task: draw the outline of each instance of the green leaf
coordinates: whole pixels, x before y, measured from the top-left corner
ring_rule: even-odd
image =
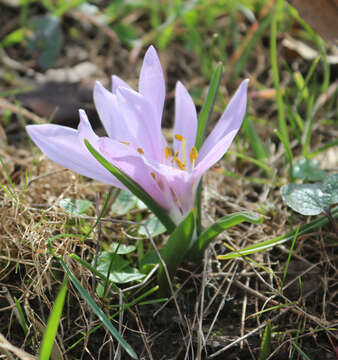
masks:
[[[54,15],[59,17],[63,16],[63,14],[70,10],[72,8],[80,6],[80,5],[86,1],[87,0],[66,0],[68,1],[64,1],[60,4],[58,6],[56,10],[54,10]]]
[[[1,42],[1,47],[4,47],[19,43],[21,43],[24,39],[26,31],[24,28],[18,28],[7,35]]]
[[[247,137],[255,159],[260,160],[268,159],[270,156],[269,152],[265,146],[263,142],[257,132],[249,117],[246,117],[244,121],[242,129],[246,137]]]
[[[272,328],[271,321],[268,320],[266,325],[262,341],[260,348],[260,352],[259,355],[258,360],[267,360],[271,353],[271,344],[272,332]]]
[[[338,203],[338,173],[336,174],[330,174],[325,180],[324,178],[323,185],[324,189],[327,193],[331,194],[331,204],[335,204]]]
[[[176,227],[173,221],[168,215],[162,207],[155,202],[149,194],[130,177],[126,174],[110,163],[99,153],[91,146],[86,138],[84,141],[88,149],[95,158],[113,175],[122,183],[136,196],[145,203],[150,210],[156,215],[166,228],[170,234]]]
[[[96,270],[100,273],[105,277],[107,277],[109,272],[109,280],[114,283],[125,283],[142,280],[146,276],[137,269],[130,266],[130,262],[115,254],[105,251],[103,251],[98,257]]]
[[[192,210],[182,222],[181,222],[170,236],[167,243],[164,247],[161,252],[161,256],[167,267],[169,277],[172,278],[174,275],[178,267],[181,263],[190,245],[194,230],[194,216]],[[165,271],[164,267],[161,263],[157,275],[160,296],[164,296],[168,294],[169,290],[169,285],[167,275]]]
[[[155,265],[159,264],[159,259],[155,250],[149,252],[142,257],[139,262],[139,266],[141,270],[141,272],[147,274],[153,269]],[[159,253],[161,254],[162,257],[162,250],[164,249],[159,249]]]
[[[272,248],[294,239],[296,231],[292,231],[288,233],[288,234],[252,245],[248,246],[241,250],[233,251],[225,255],[221,255],[216,258],[222,260],[227,260],[248,255]],[[323,215],[305,225],[299,228],[298,237],[309,232],[327,224],[329,221],[327,217]],[[338,218],[338,208],[333,209],[331,214],[333,219]]]
[[[301,159],[300,159],[296,162],[295,163],[293,167],[293,177],[296,178],[308,181],[315,181],[322,180],[326,177],[327,173],[326,171],[320,169],[319,167],[319,163],[318,161],[314,159],[309,159],[303,158]]]
[[[136,250],[136,246],[132,245],[127,245],[115,242],[112,242],[109,247],[111,252],[111,253],[116,254],[123,255],[128,254]]]
[[[122,190],[121,190],[114,203],[112,204],[111,209],[115,214],[119,215],[123,215],[127,213],[137,205],[138,199],[135,195],[128,191]]]
[[[18,315],[19,313],[20,324],[22,327],[25,334],[25,336],[28,332],[27,322],[22,308],[19,302],[16,297],[14,297],[14,301],[17,309]]]
[[[213,239],[222,232],[226,230],[243,222],[247,222],[251,223],[258,224],[263,222],[263,217],[259,214],[253,212],[246,211],[230,214],[223,217],[213,224],[201,234],[199,238],[195,241],[193,245],[187,254],[187,260],[198,261],[202,259],[204,251]]]
[[[88,293],[82,286],[70,270],[66,264],[60,256],[59,260],[63,268],[69,277],[75,287],[88,304],[93,311],[98,317],[110,332],[120,344],[133,359],[137,359],[137,356],[135,352],[127,342],[123,338],[121,335],[115,328],[102,310],[98,306]]]
[[[87,208],[88,210],[92,204],[92,202],[88,200],[79,200],[67,198],[65,199],[60,200],[59,205],[68,213],[77,216],[82,214],[86,212]]]
[[[320,182],[312,184],[294,184],[294,183],[283,185],[281,188],[281,195],[284,201],[295,211],[305,215],[317,215],[323,212],[329,212],[330,206],[338,201],[338,174],[330,174],[321,184]]]
[[[210,119],[213,109],[217,95],[219,87],[222,74],[222,65],[220,62],[216,67],[213,73],[210,84],[206,99],[204,103],[198,118],[198,124],[196,140],[195,147],[199,151],[202,145],[207,124]]]
[[[166,231],[166,229],[157,217],[152,217],[148,219],[143,223],[147,226],[147,229],[148,231],[147,233],[144,226],[141,226],[137,234],[148,237],[148,233],[149,232],[152,237],[158,236]]]
[[[57,331],[61,318],[65,299],[67,290],[68,281],[65,281],[60,290],[57,296],[56,300],[49,317],[46,329],[43,335],[42,342],[39,355],[40,360],[48,359],[50,358],[54,342]]]
[[[121,41],[122,42],[128,45],[134,45],[135,42],[138,38],[138,34],[136,30],[133,26],[119,22],[113,28],[113,30]]]
[[[60,20],[58,17],[48,14],[50,15],[43,15],[34,17],[30,22],[29,26],[32,31],[33,35],[28,41],[28,50],[32,53],[38,53],[39,55],[37,62],[43,69],[47,69],[53,67],[56,63],[58,61],[63,43],[63,35],[60,26]]]

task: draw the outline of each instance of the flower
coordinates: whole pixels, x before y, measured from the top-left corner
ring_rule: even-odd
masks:
[[[126,187],[90,154],[84,142],[85,138],[103,156],[116,167],[134,180],[167,212],[174,222],[178,224],[194,206],[195,197],[197,186],[202,175],[223,156],[231,144],[241,125],[246,109],[248,80],[243,81],[215,127],[206,139],[198,153],[195,147],[197,128],[197,116],[194,104],[187,90],[181,82],[177,82],[175,93],[175,117],[173,146],[171,150],[161,131],[161,121],[165,97],[165,82],[160,62],[154,47],[150,46],[145,55],[140,75],[138,92],[134,90],[118,76],[112,76],[112,92],[106,90],[98,81],[94,88],[94,102],[108,137],[98,137],[93,131],[84,110],[79,110],[80,122],[77,130],[53,124],[31,125],[26,127],[28,134],[34,142],[49,158],[67,168],[86,176],[123,189]]]

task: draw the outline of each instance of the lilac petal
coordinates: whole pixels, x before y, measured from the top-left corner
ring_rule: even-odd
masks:
[[[150,46],[146,52],[140,74],[139,85],[139,91],[151,104],[155,110],[155,115],[157,120],[161,125],[161,120],[163,109],[165,97],[165,84],[164,77],[161,65],[155,49],[153,46]]]
[[[245,79],[240,85],[234,96],[232,98],[226,109],[213,130],[209,135],[203,144],[199,154],[199,160],[206,156],[212,147],[219,141],[228,133],[236,129],[238,131],[241,125],[246,111],[247,97],[247,88],[249,80]]]
[[[184,171],[180,171],[182,173],[175,176],[169,176],[167,179],[170,188],[173,193],[178,206],[183,216],[185,216],[188,212],[194,208],[195,195],[194,178],[188,173]]]
[[[172,207],[176,207],[177,209],[176,213],[180,213],[181,216],[183,216],[194,207],[194,203],[195,191],[194,182],[195,180],[192,174],[167,165],[146,159],[145,161],[148,166],[156,176],[162,184],[162,187],[164,192],[168,198],[171,198]],[[176,219],[180,217],[175,216]],[[174,215],[175,211],[172,212]]]
[[[191,149],[195,144],[197,127],[197,118],[196,109],[192,99],[188,92],[184,86],[181,82],[177,82],[176,86],[175,97],[175,117],[174,136],[178,134],[184,137],[186,141],[186,148],[187,155],[188,157]],[[181,149],[182,143],[174,137],[174,151],[175,153]]]
[[[28,133],[31,138],[47,157],[59,164],[82,175],[122,188],[125,187],[115,179],[89,152],[86,147],[83,140],[85,138],[90,142],[93,147],[97,148],[97,142],[98,138],[93,131],[84,111],[80,111],[80,123],[77,130],[67,127],[52,124],[38,125],[30,125],[26,127]]]
[[[146,164],[142,156],[134,149],[132,147],[113,140],[109,138],[100,138],[98,141],[99,150],[108,161],[129,176],[143,188],[156,202],[166,210],[168,210],[170,206],[167,196],[163,193],[151,174],[151,170]]]
[[[235,129],[227,134],[211,149],[209,151],[204,157],[197,165],[193,171],[192,174],[195,180],[198,181],[205,171],[206,171],[218,161],[221,159],[230,146],[239,129]]]
[[[127,88],[132,89],[126,82],[119,77],[115,75],[113,75],[112,78],[112,93],[115,94],[116,94],[117,88],[122,87],[123,87]]]
[[[160,124],[156,121],[154,112],[152,107],[148,100],[142,95],[132,90],[124,88],[119,88],[117,91],[117,97],[121,112],[126,120],[128,130],[132,135],[137,143],[137,147],[141,148],[146,156],[156,160],[161,161],[164,155],[164,148],[166,144],[161,132]]]
[[[117,103],[116,95],[112,93],[103,87],[101,83],[97,81],[94,87],[94,92],[93,94],[95,106],[96,108],[102,123],[108,135],[112,138],[120,139],[122,141],[129,141],[129,135],[126,127],[123,121],[121,121],[121,116],[119,112],[119,107]]]

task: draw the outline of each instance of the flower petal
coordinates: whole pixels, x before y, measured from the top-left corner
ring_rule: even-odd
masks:
[[[36,125],[30,125],[26,127],[28,134],[34,142],[50,159],[63,166],[78,173],[97,180],[122,188],[125,187],[115,179],[89,152],[86,147],[83,141],[85,137],[96,149],[98,138],[93,131],[84,111],[80,111],[80,122],[77,130],[67,127],[52,124]]]
[[[121,118],[121,116],[118,105],[116,95],[112,93],[103,87],[101,83],[97,81],[94,87],[94,91],[93,95],[95,106],[96,108],[102,123],[109,137],[117,139],[121,141],[130,141],[130,138],[128,130],[124,122]]]
[[[151,169],[146,165],[142,156],[132,147],[113,140],[109,138],[101,138],[97,141],[99,150],[108,161],[129,176],[143,188],[158,204],[168,211],[170,206],[168,199],[158,186],[151,173]]]
[[[197,118],[196,109],[192,99],[190,95],[184,86],[181,82],[177,82],[176,86],[175,95],[175,116],[174,135],[178,134],[184,137],[186,142],[186,148],[187,156],[189,156],[191,149],[195,144],[197,128]],[[178,152],[181,154],[180,150],[182,146],[182,142],[177,140],[174,136],[174,152]],[[185,159],[180,158],[182,162]]]
[[[115,75],[113,75],[112,78],[112,93],[115,94],[116,94],[117,88],[122,87],[123,87],[127,88],[132,89],[126,82],[119,77]]]
[[[139,85],[139,91],[151,104],[155,110],[155,115],[160,127],[162,115],[165,97],[165,84],[164,77],[161,65],[155,49],[153,46],[150,46],[146,52],[140,74]]]
[[[161,129],[155,119],[155,115],[152,107],[148,100],[142,95],[132,90],[124,88],[119,88],[117,91],[117,97],[121,112],[125,118],[127,126],[134,139],[137,144],[136,146],[142,149],[146,156],[159,161],[163,160],[165,141],[161,133]]]
[[[194,182],[195,180],[193,174],[186,171],[183,171],[167,165],[146,159],[145,162],[155,175],[158,182],[161,186],[162,191],[166,194],[167,198],[171,200],[171,216],[176,223],[184,217],[194,206],[195,191],[196,189]]]
[[[234,96],[232,98],[226,109],[215,127],[209,135],[203,144],[199,154],[199,159],[203,159],[208,153],[213,146],[219,141],[228,133],[236,129],[238,131],[241,125],[246,111],[247,97],[247,88],[249,80],[245,79],[240,85]]]
[[[195,181],[199,181],[200,178],[203,174],[206,171],[218,161],[221,159],[230,146],[239,129],[235,129],[227,134],[211,149],[209,151],[204,157],[197,165],[193,171],[192,174],[195,180]]]

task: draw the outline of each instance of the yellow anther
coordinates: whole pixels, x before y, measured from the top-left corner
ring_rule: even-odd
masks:
[[[173,157],[173,159],[176,163],[180,170],[184,170],[185,168],[185,164],[180,161],[177,157]]]
[[[198,152],[196,148],[194,147],[192,147],[190,151],[190,161],[193,166],[195,161],[198,157]]]
[[[175,134],[175,139],[181,142],[182,142],[182,158],[184,166],[185,169],[186,161],[186,140],[184,136],[177,134]],[[179,156],[178,155],[178,153],[175,153],[175,157]]]
[[[140,154],[144,154],[144,152],[142,148],[137,148],[137,150]]]
[[[165,158],[168,159],[171,155],[171,151],[166,145],[165,150]]]
[[[130,142],[124,141],[120,141],[121,143],[126,145],[130,145]]]
[[[151,172],[151,176],[152,176],[154,180],[156,180],[156,176],[155,173]]]

